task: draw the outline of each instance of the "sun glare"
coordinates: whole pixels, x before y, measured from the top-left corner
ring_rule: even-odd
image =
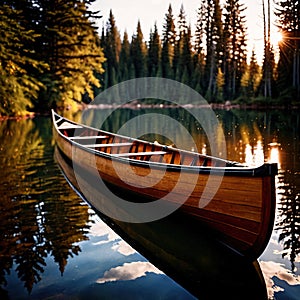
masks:
[[[275,32],[274,30],[271,34],[271,41],[274,46],[278,46],[279,43],[283,40],[283,36],[281,32],[277,30]]]

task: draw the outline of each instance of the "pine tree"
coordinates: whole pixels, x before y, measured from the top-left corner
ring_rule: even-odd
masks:
[[[277,0],[275,14],[277,17],[277,25],[281,32],[284,38],[283,42],[280,45],[280,56],[278,64],[278,81],[277,83],[280,91],[282,91],[280,97],[286,97],[291,100],[293,97],[299,104],[300,100],[300,16],[300,1],[288,0]]]
[[[261,95],[265,98],[271,99],[271,98],[276,96],[277,91],[276,90],[275,73],[276,65],[275,60],[275,56],[273,48],[269,42],[266,43],[263,63],[262,70],[262,75],[259,90],[260,95]]]
[[[216,79],[216,101],[218,102],[223,100],[223,92],[225,80],[224,79],[224,75],[221,69],[221,67],[218,68],[218,73]]]
[[[163,26],[162,48],[161,65],[162,63],[162,76],[166,78],[173,78],[172,69],[172,64],[174,53],[174,49],[176,38],[176,33],[173,13],[171,4],[170,3],[168,10],[168,12],[165,17],[165,23]]]
[[[43,77],[43,81],[47,88],[46,92],[40,95],[40,109],[50,106],[54,103],[59,106],[69,106],[76,102],[81,102],[84,94],[90,98],[94,98],[93,89],[94,86],[100,87],[100,83],[94,74],[99,73],[103,73],[102,65],[104,61],[104,56],[100,46],[99,38],[94,20],[98,17],[97,13],[92,12],[87,8],[96,0],[84,0],[86,1],[75,0],[71,1],[59,0],[50,1],[46,0],[36,0],[35,5],[39,7],[40,14],[38,23],[41,36],[39,47],[40,51],[40,59],[49,63],[50,67],[50,71]],[[48,103],[42,103],[47,99]]]
[[[119,82],[121,82],[133,78],[132,74],[130,74],[131,66],[130,47],[130,43],[128,37],[127,31],[125,31],[124,34],[122,43],[121,48],[120,56],[119,69]]]
[[[242,78],[241,84],[243,88],[244,95],[247,100],[249,99],[253,99],[257,94],[258,87],[260,83],[261,79],[261,70],[259,64],[258,66],[256,55],[254,50],[253,48],[252,53],[249,65],[248,64],[247,69]]]
[[[186,31],[183,33],[181,35],[175,46],[175,53],[173,62],[173,66],[175,79],[179,81],[188,85],[192,86],[192,80],[191,80],[193,73],[193,57],[192,53],[191,34],[191,29],[189,26]],[[175,57],[177,58],[175,61]]]
[[[191,78],[193,64],[192,63],[192,56],[191,33],[191,28],[187,24],[185,11],[183,5],[181,5],[180,12],[178,18],[178,36],[175,42],[174,53],[172,65],[174,79],[175,79],[186,84],[191,84],[190,78]]]
[[[182,3],[180,10],[180,12],[178,16],[178,27],[177,25],[178,31],[177,38],[176,38],[174,46],[174,51],[172,61],[172,69],[173,75],[175,80],[180,81],[183,74],[182,61],[181,57],[183,50],[184,36],[185,36],[187,32],[187,28],[186,17],[183,5]]]
[[[71,1],[55,0],[51,1],[47,0],[9,0],[0,6],[1,12],[1,47],[1,68],[5,67],[1,75],[2,98],[9,102],[13,98],[19,98],[10,103],[21,102],[18,108],[3,109],[12,113],[26,109],[34,104],[36,109],[40,110],[47,109],[55,103],[62,105],[82,100],[84,98],[93,98],[94,87],[99,86],[99,80],[96,76],[103,72],[102,65],[104,59],[94,19],[98,17],[96,13],[90,12],[89,7],[95,0],[75,0]],[[7,67],[13,62],[13,72]],[[7,16],[12,21],[7,21]],[[9,71],[9,81],[7,75]],[[10,96],[6,97],[9,92]],[[34,101],[37,97],[38,101]]]
[[[6,1],[7,5],[0,5],[0,43],[1,47],[0,58],[0,115],[22,115],[27,113],[27,110],[33,108],[34,99],[37,99],[39,91],[43,86],[35,75],[40,75],[48,66],[44,63],[39,61],[34,57],[38,55],[30,45],[36,41],[38,35],[31,29],[25,18],[24,11],[14,8],[17,3]]]
[[[147,60],[148,76],[153,77],[157,76],[159,75],[161,60],[160,62],[161,54],[161,42],[156,23],[155,23],[154,27],[154,31],[153,33],[151,32],[150,34],[149,47]]]
[[[246,69],[247,62],[246,37],[246,22],[245,17],[243,14],[246,8],[239,0],[227,0],[225,5],[224,22],[224,46],[225,44],[223,63],[223,71],[225,78],[224,92],[224,96],[226,100],[230,100],[235,98],[239,95],[241,84],[241,80],[244,73]]]
[[[200,6],[197,11],[197,20],[195,33],[194,38],[194,55],[193,62],[194,66],[193,67],[194,71],[193,80],[193,86],[199,93],[203,93],[204,88],[204,77],[205,59],[206,55],[205,50],[205,26],[206,20],[205,16],[206,6],[206,0],[202,0]]]
[[[184,71],[184,75],[186,71],[187,76],[185,80],[183,76],[182,82],[191,86],[192,86],[192,81],[191,79],[194,71],[193,66],[192,44],[191,40],[192,38],[191,27],[189,26],[184,34],[182,40],[183,38],[182,52],[180,58],[179,65]]]
[[[119,64],[121,48],[121,42],[120,35],[117,28],[114,16],[111,9],[110,11],[106,29],[106,34],[103,41],[103,48],[106,61],[104,65],[105,73],[104,75],[106,84],[105,87],[106,88],[110,87],[118,83],[119,69]]]
[[[206,54],[204,67],[200,67],[203,71],[202,82],[202,88],[205,92],[206,99],[212,101],[218,98],[217,78],[219,71],[221,56],[223,54],[222,35],[223,30],[222,19],[222,15],[219,0],[203,0],[198,11],[196,39],[196,44],[197,54],[199,58],[199,63],[203,64],[203,52]],[[205,43],[203,46],[203,39]]]
[[[138,21],[136,34],[132,37],[131,48],[131,57],[135,73],[135,78],[144,77],[146,74],[146,55],[147,50],[146,45],[144,42],[144,40],[142,31],[140,21]]]
[[[197,53],[199,55],[203,53],[204,52],[205,44],[205,40],[204,42],[205,36],[205,27],[206,19],[205,15],[206,9],[206,1],[208,0],[201,0],[201,4],[197,11],[197,17],[196,28],[194,38],[195,38],[194,45],[195,53]]]

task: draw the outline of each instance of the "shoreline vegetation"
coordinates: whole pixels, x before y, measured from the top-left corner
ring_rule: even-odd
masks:
[[[75,111],[90,104],[96,95],[121,82],[131,79],[145,77],[168,78],[187,85],[202,95],[213,108],[266,109],[298,109],[300,105],[300,2],[291,0],[277,0],[274,12],[277,26],[283,38],[279,45],[279,58],[276,62],[270,27],[270,0],[262,0],[262,37],[264,41],[264,58],[261,66],[257,61],[255,49],[250,54],[247,45],[246,4],[240,0],[211,0],[200,0],[194,33],[182,5],[178,14],[174,14],[171,3],[164,17],[163,27],[161,36],[155,22],[147,40],[141,29],[141,21],[138,21],[136,32],[130,38],[125,30],[122,38],[112,10],[102,28],[98,27],[101,11],[92,11],[91,8],[96,0],[58,0],[54,3],[41,0],[7,0],[0,7],[0,119],[10,118],[29,118],[36,114],[47,114],[53,108]]]
[[[95,105],[91,104],[79,104],[76,109],[70,112],[74,113],[88,109],[102,110],[109,109],[120,109],[118,108],[135,110],[146,109],[158,109],[175,108],[179,107],[192,109],[190,108],[201,109],[210,108],[214,110],[252,110],[263,111],[269,109],[279,110],[286,111],[296,110],[300,110],[300,105],[296,105],[288,107],[284,106],[276,105],[262,105],[254,104],[250,105],[242,104],[233,104],[229,102],[223,104],[219,103],[213,103],[205,105],[199,104],[201,105],[187,104],[182,105],[170,104],[142,104],[139,102],[133,101],[135,102],[122,105],[116,104],[99,104]],[[32,119],[38,116],[46,116],[50,118],[51,114],[50,110],[47,112],[32,112],[25,114],[21,116],[0,116],[0,122],[8,120],[15,120],[17,121],[27,119]],[[63,113],[73,108],[70,107],[59,107],[56,111]]]

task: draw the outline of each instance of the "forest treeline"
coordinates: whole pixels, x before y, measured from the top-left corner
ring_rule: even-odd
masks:
[[[288,106],[300,104],[300,80],[299,76],[300,60],[300,2],[292,0],[276,0],[275,12],[277,25],[284,37],[279,46],[280,50],[279,61],[275,62],[273,47],[271,43],[269,19],[270,11],[270,0],[262,0],[264,48],[264,58],[262,66],[258,64],[254,48],[250,54],[247,47],[246,6],[239,0],[226,0],[221,7],[220,0],[199,0],[196,22],[193,33],[182,5],[178,14],[174,14],[171,3],[166,11],[161,36],[155,22],[147,38],[142,31],[139,20],[136,31],[131,38],[126,31],[121,35],[111,10],[104,28],[97,28],[97,19],[101,18],[101,12],[92,11],[90,7],[97,0],[30,0],[7,0],[0,5],[0,115],[9,115],[22,114],[29,110],[44,111],[55,106],[68,106],[75,103],[88,102],[105,89],[125,80],[141,77],[161,77],[173,79],[188,85],[199,92],[211,103],[223,103],[228,100],[249,105],[257,103]]]

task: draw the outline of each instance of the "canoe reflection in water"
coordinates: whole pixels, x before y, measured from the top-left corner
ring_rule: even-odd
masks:
[[[186,218],[177,211],[166,218],[146,223],[129,223],[111,219],[102,214],[93,207],[99,215],[112,229],[156,266],[200,299],[218,299],[228,297],[228,299],[267,299],[266,286],[258,262],[253,262],[230,249],[214,238],[214,234],[207,228],[190,218]],[[79,174],[75,176],[71,161],[56,147],[55,158],[68,182],[77,193],[85,200],[85,196],[81,194],[77,182]],[[89,175],[84,176],[86,171],[82,170],[80,179],[86,186],[88,191],[102,203],[109,201],[93,181]],[[89,177],[89,182],[84,180]]]

